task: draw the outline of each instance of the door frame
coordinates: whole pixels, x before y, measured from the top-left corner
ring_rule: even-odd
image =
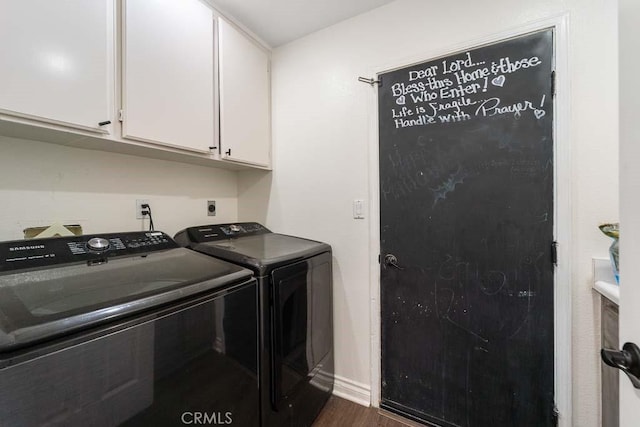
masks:
[[[559,412],[558,426],[563,427],[572,427],[571,318],[571,293],[572,287],[571,264],[571,243],[572,217],[570,111],[570,97],[568,48],[569,14],[563,13],[517,26],[509,29],[445,48],[422,52],[410,57],[399,58],[370,70],[370,75],[375,76],[429,60],[438,58],[539,30],[554,29],[555,87],[556,91],[553,122],[554,150],[554,238],[558,243],[558,264],[554,272],[554,390],[556,406]],[[372,90],[369,101],[369,184],[370,228],[369,238],[370,280],[370,350],[371,406],[379,407],[381,395],[381,348],[380,265],[378,259],[380,251],[379,168],[378,97],[377,90]]]

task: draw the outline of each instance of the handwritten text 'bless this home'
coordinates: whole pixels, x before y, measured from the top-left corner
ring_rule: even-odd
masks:
[[[537,120],[545,116],[544,102],[546,98],[544,94],[533,99],[523,99],[515,102],[503,103],[500,96],[502,90],[507,89],[515,73],[540,66],[543,60],[536,56],[513,59],[509,56],[503,57],[489,63],[483,61],[475,62],[470,52],[466,52],[461,59],[444,59],[440,63],[408,71],[407,82],[399,82],[392,85],[391,92],[396,104],[390,112],[396,128],[400,128],[467,121],[479,117],[488,117],[509,114],[518,119],[529,112]]]

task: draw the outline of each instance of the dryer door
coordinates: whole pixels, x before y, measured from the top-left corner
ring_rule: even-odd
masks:
[[[307,384],[311,383],[314,387],[332,388],[333,372],[332,358],[325,357],[333,350],[332,284],[331,253],[324,253],[315,257],[276,269],[272,273],[272,309],[271,313],[272,327],[271,347],[272,361],[271,390],[271,402],[276,410],[280,409],[283,401],[307,388]]]

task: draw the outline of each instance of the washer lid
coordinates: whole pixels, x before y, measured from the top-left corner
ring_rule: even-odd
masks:
[[[182,248],[177,248],[135,256],[115,257],[102,264],[74,263],[44,268],[20,270],[0,273],[0,352],[8,351],[72,331],[106,322],[178,300],[195,294],[247,281],[253,276],[250,270]]]
[[[193,249],[252,269],[261,276],[265,275],[275,268],[320,254],[324,252],[330,252],[331,248],[328,244],[306,239],[275,233],[269,233],[195,244]]]

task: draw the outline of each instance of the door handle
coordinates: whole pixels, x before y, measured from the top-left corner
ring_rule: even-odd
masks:
[[[640,389],[640,348],[634,343],[627,342],[623,346],[623,350],[601,349],[601,357],[604,363],[611,367],[619,369],[627,375],[635,388]]]
[[[398,265],[398,260],[396,256],[392,254],[386,254],[384,258],[384,265],[393,267],[399,270],[403,270],[403,268]]]

